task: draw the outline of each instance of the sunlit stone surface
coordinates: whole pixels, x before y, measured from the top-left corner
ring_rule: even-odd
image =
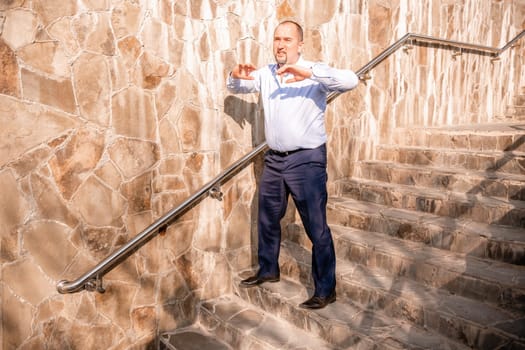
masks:
[[[261,167],[260,161],[221,186],[223,201],[205,199],[104,278],[105,294],[82,292],[64,297],[55,290],[60,279],[75,279],[189,196],[263,140],[263,117],[255,95],[231,96],[224,87],[228,73],[237,62],[244,61],[260,66],[272,61],[271,43],[274,25],[282,18],[296,18],[305,25],[305,58],[357,70],[400,37],[410,32],[499,48],[525,27],[525,5],[519,0],[499,1],[477,0],[464,2],[431,0],[363,1],[333,1],[295,0],[256,1],[216,0],[9,0],[0,2],[0,140],[0,259],[1,349],[144,349],[154,344],[158,332],[188,325],[195,319],[195,303],[230,292],[234,272],[254,266],[256,179]],[[450,125],[485,122],[505,113],[509,100],[525,83],[523,44],[505,53],[497,63],[476,55],[453,56],[449,50],[425,49],[400,50],[371,73],[373,78],[335,101],[329,108],[326,123],[329,133],[329,179],[335,180],[352,175],[354,159],[373,159],[376,143],[392,141],[395,127]],[[507,164],[514,171],[520,171],[519,164]]]

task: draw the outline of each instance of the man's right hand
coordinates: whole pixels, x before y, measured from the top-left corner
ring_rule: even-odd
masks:
[[[234,67],[234,68],[231,73],[232,78],[239,79],[250,80],[254,80],[254,77],[250,76],[251,73],[257,69],[256,67],[251,64],[239,64]]]

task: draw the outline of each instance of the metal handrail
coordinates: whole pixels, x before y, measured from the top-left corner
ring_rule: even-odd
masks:
[[[263,142],[222,172],[179,205],[165,214],[123,246],[115,251],[86,273],[73,281],[61,280],[57,285],[58,292],[63,294],[77,292],[83,290],[105,292],[101,278],[163,230],[175,220],[192,208],[208,195],[217,199],[222,199],[221,184],[228,180],[248,165],[258,156],[267,149],[267,143]],[[458,49],[462,52],[491,56],[495,58],[514,45],[521,37],[525,36],[525,29],[501,48],[496,48],[448,40],[417,34],[408,33],[394,43],[356,72],[360,80],[365,80],[369,71],[378,65],[404,45],[433,46],[443,48]],[[342,93],[333,92],[327,96],[327,103],[331,102]]]
[[[399,49],[407,44],[412,45],[446,48],[459,50],[459,53],[474,53],[480,55],[487,55],[495,59],[505,51],[515,45],[518,40],[525,36],[525,30],[523,30],[505,45],[501,48],[497,48],[443,39],[433,37],[419,34],[409,33],[406,34],[358,70],[356,74],[361,80],[365,79],[369,71],[370,71]],[[329,103],[338,96],[341,94],[338,92],[333,92],[327,96],[327,103]]]

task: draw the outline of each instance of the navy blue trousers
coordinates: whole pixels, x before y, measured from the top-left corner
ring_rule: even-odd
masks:
[[[280,249],[281,235],[280,221],[285,214],[289,196],[291,195],[300,216],[306,232],[313,245],[312,250],[312,275],[314,283],[316,296],[325,297],[331,294],[335,288],[335,252],[331,232],[327,224],[326,215],[327,193],[326,185],[327,177],[326,166],[327,162],[326,145],[313,149],[305,149],[286,155],[280,155],[270,151],[265,153],[264,166],[259,187],[258,240],[259,277],[276,276],[280,274],[278,261]]]

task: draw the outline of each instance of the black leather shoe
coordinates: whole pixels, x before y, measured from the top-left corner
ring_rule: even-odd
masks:
[[[240,282],[240,286],[246,288],[253,287],[261,284],[265,282],[277,282],[280,280],[279,276],[274,276],[260,277],[256,275],[255,275],[243,280]]]
[[[302,307],[300,308],[309,309],[320,309],[336,301],[336,292],[334,291],[333,293],[326,297],[322,297],[316,296],[315,295],[298,306]]]

